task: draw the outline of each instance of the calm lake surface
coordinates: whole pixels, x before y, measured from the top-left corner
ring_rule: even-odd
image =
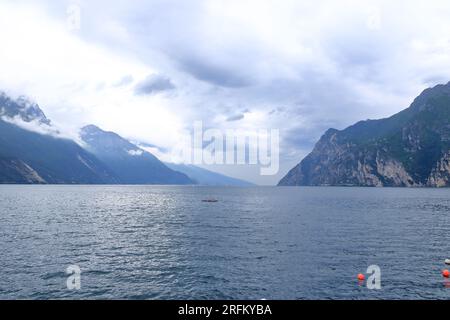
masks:
[[[82,299],[311,299],[450,299],[450,285],[441,275],[445,259],[450,257],[450,189],[311,188],[259,187],[250,188],[149,186],[0,186],[0,299]],[[356,280],[357,273],[365,273],[368,266],[376,264],[381,268],[381,290],[371,290]],[[70,264],[81,267],[81,290],[68,290],[66,269]],[[202,199],[216,198],[218,203],[203,203]]]

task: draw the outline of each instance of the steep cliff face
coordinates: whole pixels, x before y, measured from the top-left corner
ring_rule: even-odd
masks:
[[[312,152],[295,167],[280,181],[279,185],[289,186],[294,185],[317,186],[327,185],[340,186],[374,186],[417,187],[421,186],[436,187],[450,187],[450,83],[425,90],[413,103],[409,108],[387,119],[362,121],[342,131],[330,129],[322,136]]]
[[[45,184],[46,182],[34,169],[20,159],[8,158],[0,158],[0,184],[13,184],[17,183],[24,184]]]
[[[443,187],[450,186],[450,152],[448,152],[441,158],[433,169],[429,177],[427,182],[427,186]]]

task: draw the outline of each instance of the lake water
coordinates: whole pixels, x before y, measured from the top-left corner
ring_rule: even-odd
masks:
[[[441,299],[450,299],[450,285],[441,275],[445,259],[450,257],[450,189],[308,188],[262,187],[249,188],[150,186],[0,186],[0,299],[63,299],[73,298],[158,299]],[[381,267],[381,290],[371,290],[356,280],[357,273],[365,273],[369,264]],[[77,264],[81,269],[81,290],[67,290],[66,267]],[[216,198],[218,203],[203,203],[202,199]]]

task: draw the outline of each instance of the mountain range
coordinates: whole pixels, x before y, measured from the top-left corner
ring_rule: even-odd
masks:
[[[26,98],[21,97],[15,101],[2,92],[0,99],[0,183],[45,183],[58,184],[65,183],[70,184],[74,183],[85,184],[118,183],[117,179],[109,168],[90,153],[73,141],[69,139],[60,138],[50,134],[43,134],[24,129],[16,124],[20,122],[41,126],[42,130],[51,129],[50,122],[37,104],[29,102]]]
[[[319,140],[312,151],[279,182],[279,186],[341,186],[450,187],[450,83],[427,89],[420,94],[407,109],[385,119],[361,121],[343,130],[329,129]],[[84,126],[80,132],[80,143],[62,136],[38,105],[23,96],[13,99],[0,91],[0,183],[47,184],[186,184],[244,186],[252,185],[245,181],[232,178],[192,165],[164,163],[138,143],[133,143],[113,132],[105,131],[94,125]]]
[[[312,151],[279,182],[279,186],[356,186],[427,187],[450,187],[450,83],[444,85],[440,85],[424,90],[413,102],[410,107],[386,119],[361,121],[343,130],[329,129],[319,140]]]
[[[214,185],[231,185],[236,186],[245,185],[244,181],[231,178],[194,166],[170,164],[166,165],[149,152],[141,148],[115,133],[105,131],[94,125],[85,126],[80,131],[81,144],[70,139],[62,137],[38,105],[23,96],[13,99],[1,91],[0,96],[0,183],[41,184],[171,184],[182,185],[191,184]]]

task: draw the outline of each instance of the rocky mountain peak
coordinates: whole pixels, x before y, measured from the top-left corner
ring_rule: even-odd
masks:
[[[421,112],[434,105],[433,101],[440,98],[450,98],[450,81],[446,84],[440,84],[433,87],[425,89],[412,103],[410,109],[417,112]],[[450,105],[446,106],[450,108]]]
[[[87,125],[81,128],[81,134],[83,135],[87,135],[94,134],[103,133],[104,131],[95,125],[91,124],[89,125]]]
[[[40,109],[39,105],[26,96],[20,96],[16,99],[14,99],[9,96],[4,92],[0,92],[0,116],[5,116],[11,118],[20,117],[20,119],[26,122],[37,121],[41,123],[41,124],[50,125],[50,120],[45,116],[44,112]]]

